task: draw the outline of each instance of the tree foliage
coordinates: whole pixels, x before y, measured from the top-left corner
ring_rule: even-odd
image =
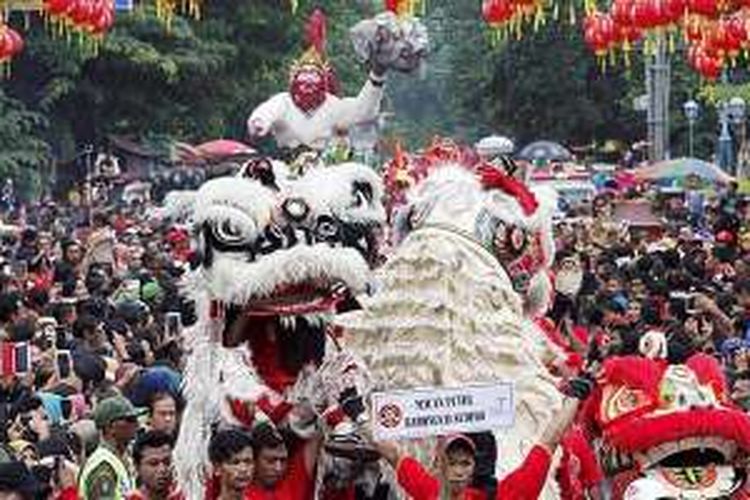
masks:
[[[39,136],[47,124],[45,117],[38,113],[28,110],[22,102],[8,96],[0,89],[0,146],[0,178],[11,178],[15,180],[20,194],[27,199],[39,194],[40,173],[49,170],[51,159],[49,145]]]
[[[14,64],[12,79],[1,83],[4,105],[15,111],[0,115],[0,126],[10,144],[26,144],[7,135],[23,129],[30,142],[15,153],[4,150],[3,173],[42,167],[50,150],[60,161],[72,158],[84,144],[100,143],[113,133],[141,138],[162,137],[196,142],[219,137],[244,138],[246,116],[262,100],[286,87],[288,66],[303,50],[302,35],[305,18],[315,6],[322,6],[328,15],[328,52],[346,94],[356,93],[365,78],[365,70],[355,59],[347,33],[356,20],[376,14],[381,8],[380,0],[321,0],[315,5],[303,1],[294,15],[287,4],[278,0],[209,0],[200,21],[176,17],[168,28],[147,7],[118,16],[114,29],[97,48],[73,36],[51,33],[40,19],[33,20],[29,28],[22,30],[27,41],[24,53]],[[391,75],[384,110],[393,114],[388,133],[405,139],[410,147],[421,145],[435,134],[450,135],[471,142],[488,133],[508,134],[521,144],[541,137],[578,145],[618,138],[628,142],[645,138],[645,117],[632,111],[632,99],[645,91],[642,60],[634,52],[630,69],[620,64],[603,71],[584,45],[580,27],[550,20],[536,31],[528,29],[521,40],[493,42],[481,20],[478,3],[465,1],[430,0],[425,20],[431,35],[431,56],[422,74],[415,76]],[[674,151],[682,151],[687,141],[687,124],[680,111],[683,100],[697,96],[698,80],[681,62],[673,65],[671,127]],[[716,128],[708,105],[697,128],[699,150],[709,155]],[[11,22],[20,28],[23,19],[12,16]]]

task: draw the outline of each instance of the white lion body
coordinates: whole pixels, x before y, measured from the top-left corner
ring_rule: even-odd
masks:
[[[513,428],[497,431],[500,477],[519,464],[559,407],[561,397],[542,360],[552,354],[542,332],[535,327],[520,295],[516,293],[506,272],[496,257],[473,238],[473,228],[480,210],[487,210],[514,224],[541,231],[547,226],[545,201],[531,218],[526,218],[516,200],[500,191],[483,189],[475,174],[463,168],[446,166],[432,173],[409,194],[409,204],[415,229],[405,237],[377,274],[375,296],[359,298],[364,310],[341,315],[335,320],[348,331],[347,346],[363,358],[380,389],[397,389],[434,386],[457,387],[473,383],[511,381],[515,384],[516,416]],[[430,460],[434,441],[412,443],[408,448],[425,460]],[[537,278],[536,282],[546,287],[549,280]],[[545,245],[551,244],[551,232],[545,239]],[[545,295],[533,289],[533,279],[530,294]]]
[[[380,225],[385,217],[381,201],[382,189],[378,176],[366,166],[350,163],[325,168],[298,178],[277,177],[278,189],[271,188],[252,178],[238,177],[217,178],[206,183],[195,194],[192,217],[199,253],[211,255],[210,264],[201,265],[187,278],[185,288],[195,302],[199,321],[185,332],[189,356],[186,364],[184,393],[187,401],[175,454],[177,476],[188,499],[202,498],[209,465],[207,450],[212,425],[218,423],[240,424],[234,417],[229,405],[230,398],[252,403],[266,396],[275,404],[282,402],[311,406],[316,412],[336,403],[338,392],[347,384],[362,390],[368,387],[367,373],[351,370],[352,365],[358,365],[357,359],[327,343],[325,357],[319,367],[307,367],[300,371],[296,383],[279,394],[268,387],[254,367],[251,354],[246,344],[233,348],[222,347],[225,318],[213,304],[244,306],[256,300],[272,296],[277,287],[321,280],[344,284],[354,294],[363,293],[368,283],[371,272],[366,260],[354,248],[317,243],[300,242],[263,255],[242,251],[231,252],[208,248],[204,228],[222,228],[230,237],[243,244],[257,241],[265,229],[283,219],[280,213],[286,200],[304,200],[312,217],[325,215],[346,222]],[[304,439],[309,436],[310,427],[296,426],[296,413],[293,409],[287,418],[291,429]],[[371,200],[355,196],[352,187],[365,182],[372,193]],[[269,418],[256,406],[254,414],[256,422]]]

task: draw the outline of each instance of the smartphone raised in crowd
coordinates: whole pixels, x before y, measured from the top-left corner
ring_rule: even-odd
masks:
[[[20,375],[26,374],[31,370],[30,347],[27,342],[17,342],[14,347],[15,355],[15,366],[14,370],[15,374]]]
[[[55,329],[55,349],[64,349],[68,348],[67,331],[66,327],[62,326],[56,326]]]
[[[56,354],[56,367],[58,376],[60,380],[67,379],[71,374],[73,370],[72,359],[70,352],[66,350],[58,350]]]
[[[60,408],[61,406],[61,412],[64,420],[70,420],[72,413],[72,402],[69,398],[65,398],[61,400]]]
[[[165,318],[165,339],[170,339],[177,338],[180,334],[182,326],[181,321],[181,316],[179,312],[167,312]]]

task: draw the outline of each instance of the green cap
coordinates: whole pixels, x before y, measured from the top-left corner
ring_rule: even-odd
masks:
[[[151,281],[144,284],[141,288],[141,296],[142,300],[146,301],[150,301],[158,297],[161,292],[160,286],[155,281]]]
[[[136,418],[144,414],[146,410],[138,409],[126,398],[122,396],[114,396],[99,402],[94,412],[94,418],[97,428],[103,429],[118,420],[129,419]]]

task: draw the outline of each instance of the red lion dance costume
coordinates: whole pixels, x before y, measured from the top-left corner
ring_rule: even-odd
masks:
[[[750,448],[750,418],[729,400],[726,382],[721,368],[714,358],[699,353],[688,359],[685,364],[671,365],[664,360],[632,356],[610,358],[604,361],[595,391],[587,402],[582,414],[586,428],[614,499],[622,499],[628,487],[633,486],[624,498],[645,499],[652,496],[637,496],[641,484],[650,484],[649,489],[669,498],[710,499],[726,498],[739,499],[750,498],[750,491],[743,462]],[[586,498],[580,493],[569,498]]]

